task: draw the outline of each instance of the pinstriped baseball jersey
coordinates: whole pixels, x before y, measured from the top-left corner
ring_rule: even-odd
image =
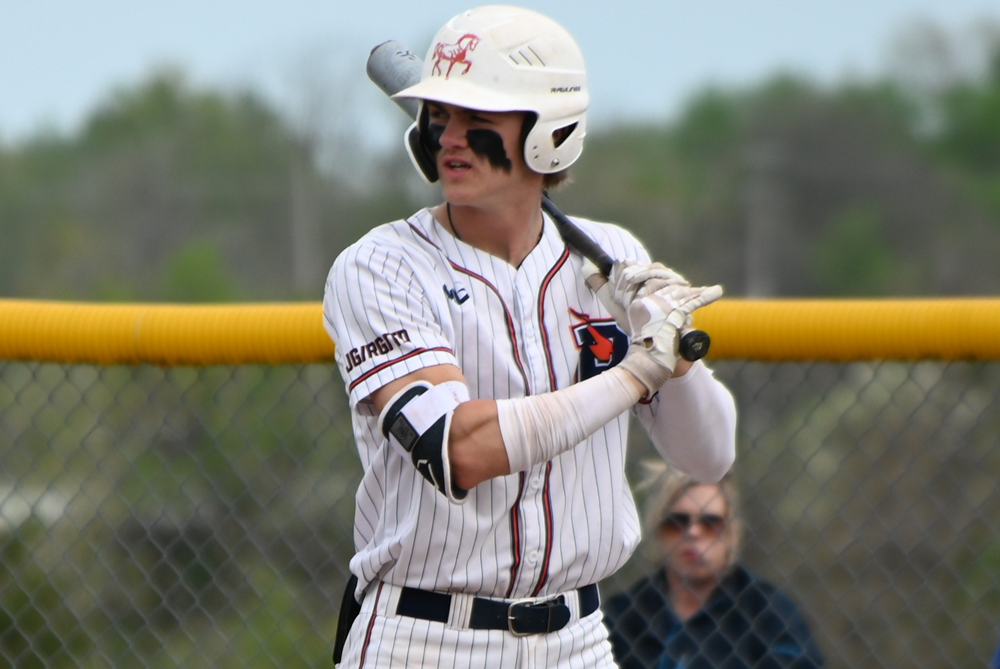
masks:
[[[626,352],[627,339],[579,276],[582,260],[570,251],[547,216],[540,241],[518,269],[449,235],[426,208],[409,218],[378,227],[343,252],[334,263],[326,285],[324,304],[325,324],[336,345],[336,358],[350,396],[357,446],[365,471],[356,498],[354,573],[359,577],[359,592],[376,579],[399,586],[503,598],[542,596],[597,582],[620,568],[631,555],[641,535],[636,509],[624,472],[628,414],[619,416],[574,449],[528,471],[486,481],[471,490],[466,504],[452,504],[389,446],[377,428],[377,415],[367,397],[387,383],[428,365],[451,364],[462,369],[472,398],[505,399],[561,389],[614,363]],[[576,222],[614,257],[648,261],[648,254],[630,234],[618,227],[575,218]]]

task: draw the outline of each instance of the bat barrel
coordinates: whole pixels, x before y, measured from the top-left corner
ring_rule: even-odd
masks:
[[[367,61],[366,70],[370,79],[390,97],[419,81],[423,64],[421,59],[415,55],[399,40],[389,40],[373,48]],[[393,99],[395,103],[412,118],[416,118],[420,104],[414,99]]]

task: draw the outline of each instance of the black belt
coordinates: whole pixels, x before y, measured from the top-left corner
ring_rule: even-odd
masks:
[[[570,621],[570,611],[564,596],[539,602],[516,600],[511,601],[495,600],[478,597],[473,599],[468,629],[505,630],[519,636],[553,632],[563,629]],[[397,615],[444,623],[448,623],[452,595],[403,587],[396,608]],[[578,589],[581,618],[588,616],[598,609],[600,601],[598,588],[595,583]]]

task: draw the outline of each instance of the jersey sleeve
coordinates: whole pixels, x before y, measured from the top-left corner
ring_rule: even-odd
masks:
[[[343,252],[336,260],[328,276],[324,293],[324,324],[335,345],[335,358],[345,382],[352,407],[389,382],[427,366],[447,364],[457,365],[449,324],[444,319],[445,310],[441,309],[430,290],[433,268],[421,266],[420,260],[400,247],[376,238],[365,238]]]
[[[734,463],[736,451],[736,406],[731,394],[702,361],[697,361],[685,375],[667,381],[648,404],[637,404],[634,410],[656,449],[667,462],[699,481],[713,483],[721,479]]]

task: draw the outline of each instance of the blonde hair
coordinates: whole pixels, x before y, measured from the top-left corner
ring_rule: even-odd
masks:
[[[649,537],[657,536],[666,517],[680,498],[691,488],[703,485],[715,486],[726,503],[727,524],[725,534],[731,545],[730,566],[736,562],[741,547],[744,533],[744,525],[740,510],[739,492],[730,471],[717,483],[702,483],[660,461],[644,463],[649,475],[643,487],[652,488],[645,502],[644,524]]]

